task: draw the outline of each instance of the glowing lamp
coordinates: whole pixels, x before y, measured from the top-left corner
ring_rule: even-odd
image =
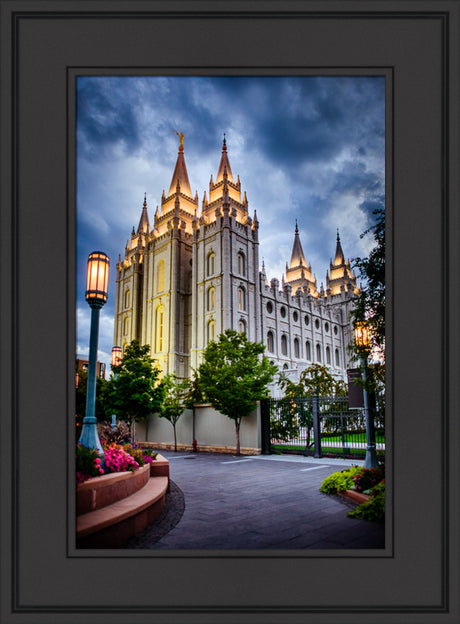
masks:
[[[117,366],[121,363],[122,355],[122,348],[118,346],[114,346],[112,349],[111,362],[111,366]]]
[[[88,256],[87,277],[86,293],[85,294],[88,304],[92,307],[101,307],[106,303],[108,295],[109,258],[104,252],[93,252]]]
[[[368,325],[364,322],[356,322],[354,326],[355,343],[357,347],[360,351],[366,352],[370,350],[370,334]]]

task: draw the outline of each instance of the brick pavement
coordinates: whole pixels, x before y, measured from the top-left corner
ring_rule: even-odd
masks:
[[[184,506],[161,537],[155,527],[145,530],[143,535],[127,544],[127,548],[180,549],[363,549],[384,548],[384,525],[346,517],[350,506],[339,497],[322,494],[318,489],[326,475],[360,462],[325,458],[317,459],[298,456],[268,456],[238,457],[224,454],[160,452],[170,460],[170,476],[177,487],[170,514],[174,515],[175,507],[181,503],[177,496],[183,493]]]

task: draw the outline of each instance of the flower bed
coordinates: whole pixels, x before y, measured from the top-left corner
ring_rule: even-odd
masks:
[[[157,454],[147,449],[142,449],[136,445],[128,444],[117,444],[113,443],[109,444],[102,443],[104,454],[103,458],[99,456],[97,450],[87,448],[78,443],[76,451],[76,480],[78,485],[95,477],[111,473],[136,471],[143,466],[151,463],[155,461]]]

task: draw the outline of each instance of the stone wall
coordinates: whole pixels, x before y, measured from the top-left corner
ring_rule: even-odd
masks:
[[[235,452],[236,442],[235,426],[234,421],[218,412],[208,404],[195,406],[195,417],[192,410],[186,409],[176,425],[178,449],[185,450],[192,450],[193,439],[197,440],[198,450],[231,453]],[[173,427],[169,421],[155,414],[150,417],[146,423],[136,423],[136,441],[151,443],[153,447],[166,449],[174,448],[174,438]],[[241,453],[246,454],[259,454],[261,450],[260,404],[258,402],[253,412],[242,420],[240,431],[240,437]]]

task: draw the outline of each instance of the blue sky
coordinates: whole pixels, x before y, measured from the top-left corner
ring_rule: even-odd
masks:
[[[319,286],[324,282],[330,259],[334,254],[338,227],[345,257],[367,256],[373,244],[372,236],[359,237],[373,222],[372,210],[384,206],[385,164],[385,83],[383,77],[348,76],[308,77],[123,77],[98,76],[77,78],[77,355],[87,357],[91,311],[84,298],[87,256],[93,251],[103,251],[110,256],[109,300],[101,310],[98,359],[109,364],[112,345],[116,265],[134,226],[138,225],[145,192],[151,225],[163,191],[168,191],[177,157],[178,139],[175,130],[184,133],[184,151],[192,193],[197,189],[200,202],[208,189],[211,174],[216,177],[225,132],[232,175],[241,177],[242,191],[246,190],[251,217],[256,209],[259,222],[260,259],[264,259],[268,278],[280,278],[291,255],[296,219],[306,260],[310,262]]]

